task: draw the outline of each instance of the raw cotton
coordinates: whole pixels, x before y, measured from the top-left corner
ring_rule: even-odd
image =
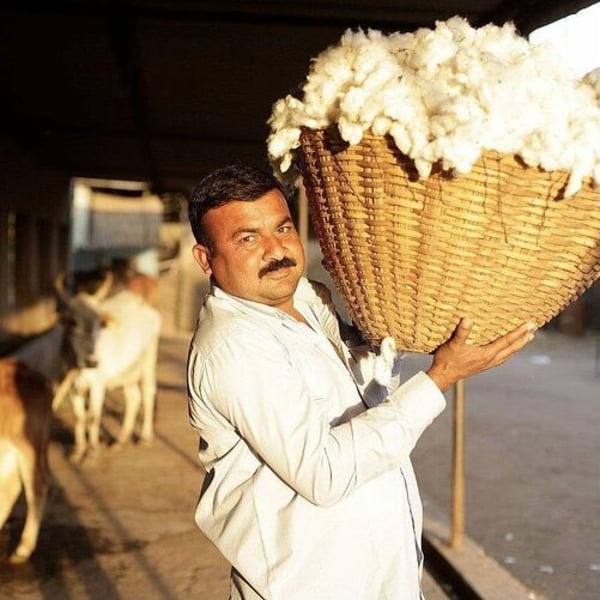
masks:
[[[395,33],[387,35],[375,30],[347,30],[338,43],[322,52],[311,64],[301,99],[289,95],[274,104],[269,123],[268,153],[275,170],[283,179],[296,177],[293,162],[302,127],[320,129],[336,124],[343,139],[352,145],[359,143],[366,131],[378,136],[391,136],[399,150],[413,159],[421,178],[429,177],[433,164],[440,163],[443,169],[460,174],[468,173],[483,151],[491,150],[520,156],[527,165],[549,171],[562,170],[571,172],[565,195],[570,196],[579,191],[583,179],[590,178],[600,186],[600,74],[598,70],[579,80],[551,46],[531,44],[517,33],[512,22],[501,26],[489,25],[476,29],[460,16],[436,24],[434,29],[422,28],[412,33]]]

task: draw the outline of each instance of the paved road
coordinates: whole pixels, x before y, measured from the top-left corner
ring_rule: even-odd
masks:
[[[600,373],[600,336],[572,337],[545,330],[539,332],[525,351],[504,365],[468,381],[466,385],[466,532],[512,574],[526,585],[542,592],[548,600],[600,600]],[[446,516],[450,500],[450,472],[452,403],[444,413],[425,433],[413,454],[422,492],[432,511],[443,509]],[[405,362],[405,376],[429,363],[429,358],[411,354]]]

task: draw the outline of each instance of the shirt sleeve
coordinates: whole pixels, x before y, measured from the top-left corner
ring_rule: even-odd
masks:
[[[331,426],[324,405],[324,399],[312,396],[301,375],[291,367],[284,348],[256,332],[236,332],[225,340],[200,364],[195,364],[192,351],[192,403],[210,403],[232,426],[259,457],[289,486],[312,503],[325,506],[336,503],[366,481],[397,467],[407,458],[423,431],[445,407],[445,400],[438,388],[426,374],[419,373],[401,386],[382,403],[339,425]]]

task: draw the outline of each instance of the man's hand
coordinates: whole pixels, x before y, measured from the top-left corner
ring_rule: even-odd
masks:
[[[533,337],[533,332],[536,328],[533,323],[528,323],[483,346],[472,346],[467,343],[467,339],[472,330],[473,324],[471,320],[462,318],[452,337],[444,344],[437,349],[433,356],[433,362],[427,373],[441,390],[445,391],[460,379],[464,379],[483,371],[501,364],[526,345]]]

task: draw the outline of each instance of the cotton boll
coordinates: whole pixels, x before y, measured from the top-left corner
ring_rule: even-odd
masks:
[[[467,88],[470,84],[470,71],[477,67],[476,62],[477,58],[472,54],[475,54],[467,49],[464,49],[456,53],[453,58],[452,65],[452,69],[454,70],[456,79],[462,83]]]
[[[445,146],[446,138],[439,138],[430,142],[423,147],[419,153],[420,158],[432,164],[436,163],[440,159],[443,154],[443,150]]]
[[[467,79],[465,83],[468,83],[470,90],[475,90],[487,80],[488,74],[488,65],[486,64],[489,59],[490,63],[493,59],[491,56],[488,58],[482,58],[479,60],[471,60],[466,62],[466,68],[464,73]]]
[[[450,107],[454,101],[455,97],[448,88],[432,85],[428,88],[427,93],[423,92],[423,104],[425,109],[429,115],[436,115],[443,112],[450,112],[449,106]]]
[[[376,92],[386,88],[388,85],[392,85],[401,77],[402,73],[400,67],[395,61],[391,55],[385,54],[379,62],[376,70],[367,73],[363,82],[363,86],[375,93]]]
[[[407,129],[412,145],[411,155],[413,158],[418,156],[424,147],[428,144],[429,138],[429,131],[426,123],[415,122],[408,124]]]
[[[600,85],[600,67],[598,67],[584,75],[583,79],[588,83],[594,86]]]
[[[574,172],[579,172],[582,179],[593,172],[594,164],[594,155],[588,151],[588,149],[592,142],[588,133],[586,131],[584,134],[577,138],[580,143],[576,150],[575,157],[575,167]]]
[[[331,112],[332,108],[339,106],[339,99],[344,96],[348,86],[342,84],[337,80],[332,79],[320,82],[319,87],[314,89],[308,88],[305,90],[304,99],[305,110],[307,114],[315,115],[322,114],[327,114]]]
[[[376,73],[381,69],[381,65],[385,63],[388,58],[388,54],[387,50],[383,44],[373,44],[373,45],[361,47],[358,52],[353,65],[354,71],[354,82],[359,85],[364,83],[367,78],[372,74]]]
[[[378,87],[354,86],[346,92],[340,103],[340,110],[348,120],[359,122],[370,125],[375,117],[382,112],[382,104],[380,91]]]
[[[339,118],[338,126],[341,137],[351,145],[355,145],[359,144],[363,136],[364,131],[361,126],[349,120],[343,116]]]
[[[457,47],[451,35],[445,36],[435,36],[427,36],[425,44],[420,49],[419,61],[412,64],[420,70],[424,68],[426,74],[438,68],[445,63],[451,60],[455,55],[457,51]]]
[[[503,28],[497,27],[491,24],[486,25],[478,29],[475,34],[474,45],[483,52],[492,54],[498,57],[504,62],[510,55],[513,52],[514,44],[511,34],[514,29],[514,25],[509,22]]]
[[[562,53],[554,45],[549,42],[542,42],[537,44],[533,44],[523,49],[522,54],[527,60],[531,61],[532,66],[537,69],[540,75],[547,75],[550,79],[566,81],[574,81],[576,78],[575,74],[571,67],[566,61]]]
[[[523,144],[518,153],[526,165],[533,167],[538,167],[541,161],[538,149],[534,147],[530,140],[528,144]]]
[[[595,95],[597,103],[600,104],[600,67],[586,74],[583,79],[583,82],[591,87]]]
[[[340,102],[340,108],[346,120],[357,121],[363,105],[368,100],[368,92],[362,88],[354,86],[348,90],[344,98]]]
[[[375,94],[370,96],[363,105],[359,114],[359,121],[363,126],[363,130],[371,127],[374,121],[382,112],[382,104],[379,95]]]
[[[564,193],[564,197],[568,198],[574,195],[581,190],[582,184],[583,174],[574,169],[571,173],[566,187]]]
[[[333,48],[330,52],[326,52],[322,55],[318,57],[314,63],[314,68],[313,72],[316,77],[321,77],[325,80],[332,78],[343,81],[352,79],[353,73],[353,69],[352,62],[348,60],[348,52],[342,48]],[[310,75],[306,80],[310,82]]]
[[[484,112],[481,108],[476,99],[471,96],[464,96],[456,101],[453,108],[453,113],[459,123],[480,122],[484,117]]]
[[[475,96],[483,110],[488,113],[490,112],[490,108],[493,104],[496,98],[496,86],[493,82],[488,80],[483,80],[480,85],[475,92]]]
[[[389,128],[389,133],[393,139],[396,146],[400,151],[403,155],[409,156],[411,155],[412,145],[411,138],[408,133],[404,126],[396,123]]]
[[[382,116],[378,116],[373,119],[371,130],[374,136],[383,137],[389,133],[391,128],[392,122],[388,117]]]
[[[417,32],[418,50],[404,55],[408,67],[414,71],[422,73],[423,76],[428,77],[431,75],[431,71],[435,68],[439,59],[442,58],[439,54],[440,50],[436,47],[435,36],[431,30],[421,30]]]
[[[464,44],[470,43],[476,37],[476,31],[465,18],[458,16],[450,17],[446,22],[436,22],[436,31],[444,24],[451,33],[453,38],[459,43]]]
[[[431,119],[429,126],[430,131],[433,137],[437,139],[446,134],[453,129],[455,124],[454,119],[448,116],[441,115]]]
[[[344,88],[343,82],[345,80],[341,78],[333,79],[327,78],[319,82],[320,95],[321,101],[325,106],[334,105],[339,102],[339,98]]]
[[[564,155],[563,151],[565,146],[565,141],[561,135],[554,135],[543,131],[540,135],[542,145],[544,150],[541,156],[540,167],[546,171],[562,170],[564,167]]]
[[[268,141],[268,148],[269,152],[275,159],[283,156],[291,149],[297,148],[299,144],[299,137],[300,130],[296,128],[284,128],[269,136]]]
[[[268,121],[268,123],[274,131],[287,126],[290,119],[290,115],[302,109],[302,103],[298,100],[288,95],[284,98],[279,100],[273,105],[272,114]]]
[[[384,89],[380,95],[382,106],[382,113],[387,117],[394,121],[401,123],[410,123],[416,116],[417,112],[422,111],[422,106],[420,98],[411,95],[411,90],[406,84],[404,80],[398,80]]]
[[[454,135],[447,137],[444,149],[443,162],[450,166],[456,173],[465,174],[471,171],[473,164],[479,157],[481,152],[481,147],[472,137],[470,142],[465,142],[464,133],[462,136],[459,128]]]
[[[503,135],[500,133],[496,135],[492,138],[485,133],[482,137],[482,148],[489,150],[495,150],[500,153],[510,155],[519,154],[519,150],[521,146],[521,141],[510,131]]]
[[[316,102],[309,103],[305,101],[303,113],[296,113],[302,117],[302,123],[295,119],[293,121],[294,126],[299,127],[304,126],[317,129],[326,127],[330,124],[335,122],[339,119],[340,113],[339,104],[333,104],[327,105]]]
[[[417,170],[420,178],[424,179],[428,178],[431,173],[432,167],[432,163],[422,158],[415,158],[414,161],[416,170]]]
[[[287,152],[285,155],[284,154],[280,163],[280,169],[281,173],[285,173],[290,169],[292,162],[292,157],[291,152]]]

